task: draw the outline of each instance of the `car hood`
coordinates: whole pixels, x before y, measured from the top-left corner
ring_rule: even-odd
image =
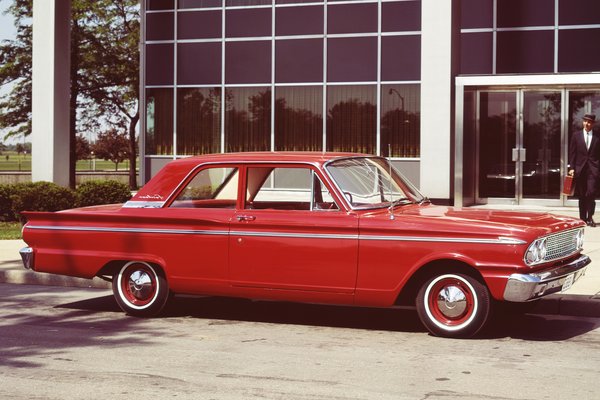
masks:
[[[418,231],[431,234],[458,233],[482,235],[531,237],[544,235],[563,230],[571,229],[585,225],[584,221],[571,217],[558,215],[542,212],[529,212],[481,209],[449,207],[427,204],[425,205],[408,205],[395,208],[393,224],[395,229]],[[385,224],[384,219],[390,220],[388,210],[381,210],[371,215],[374,221],[378,220],[381,224]],[[380,227],[384,226],[376,223]]]

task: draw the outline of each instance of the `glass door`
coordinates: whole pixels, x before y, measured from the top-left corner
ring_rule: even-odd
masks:
[[[563,111],[562,106],[563,90],[520,90],[506,91],[480,91],[478,98],[478,127],[477,138],[478,146],[478,202],[498,204],[526,204],[561,205],[561,160],[566,160],[566,150],[563,145],[562,120]]]

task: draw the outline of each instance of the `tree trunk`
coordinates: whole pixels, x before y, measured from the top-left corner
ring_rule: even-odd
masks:
[[[129,187],[133,190],[137,189],[137,183],[136,160],[136,144],[135,131],[139,118],[139,111],[130,119],[129,128],[129,159],[130,163],[129,174]],[[141,166],[143,163],[141,160]]]
[[[79,93],[79,81],[78,77],[79,59],[79,49],[78,45],[80,37],[80,31],[77,19],[73,17],[72,19],[71,36],[70,46],[71,45],[70,80],[71,84],[70,97],[69,150],[69,186],[71,189],[75,189],[76,183],[76,136],[77,100]]]

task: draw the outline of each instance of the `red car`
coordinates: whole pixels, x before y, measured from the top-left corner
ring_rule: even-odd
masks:
[[[235,296],[247,298],[384,307],[406,304],[415,305],[420,319],[432,334],[449,337],[468,337],[480,331],[496,301],[527,302],[569,288],[584,272],[591,259],[582,253],[584,223],[577,219],[542,213],[463,209],[434,205],[382,157],[342,153],[241,153],[200,156],[170,162],[126,204],[82,208],[53,213],[27,212],[22,236],[29,246],[20,251],[26,268],[37,271],[87,278],[98,276],[111,281],[115,297],[122,310],[134,316],[154,316],[162,310],[171,294]]]

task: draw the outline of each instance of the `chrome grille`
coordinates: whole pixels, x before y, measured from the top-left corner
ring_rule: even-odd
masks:
[[[564,231],[559,233],[553,234],[547,237],[547,251],[545,259],[546,261],[550,261],[563,258],[575,253],[578,249],[577,246],[577,236],[581,229],[576,229],[574,230]]]

